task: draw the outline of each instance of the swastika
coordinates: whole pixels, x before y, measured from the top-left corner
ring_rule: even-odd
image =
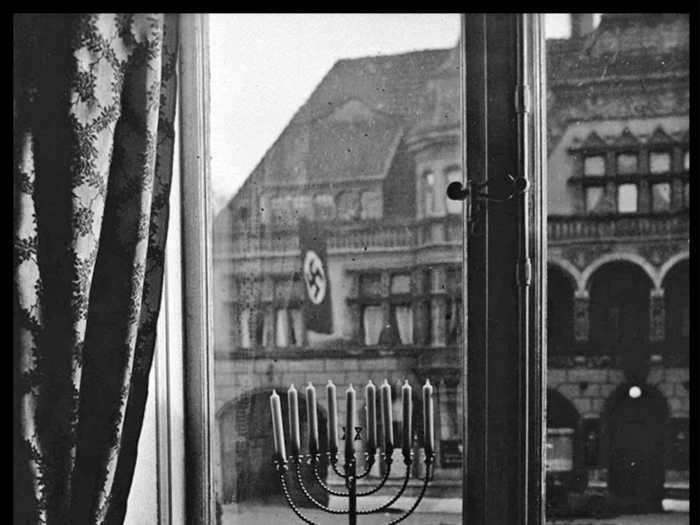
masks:
[[[326,282],[326,278],[321,259],[313,250],[308,250],[304,259],[303,270],[307,291],[309,298],[313,304],[320,304],[323,300],[325,296],[327,287]]]

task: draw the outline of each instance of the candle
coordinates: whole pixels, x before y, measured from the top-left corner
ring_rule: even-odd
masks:
[[[382,420],[384,432],[384,453],[390,455],[393,449],[392,403],[391,398],[391,388],[386,378],[380,388],[381,392],[381,404]]]
[[[306,389],[306,402],[309,433],[309,452],[312,456],[318,453],[318,427],[316,407],[316,389],[310,381]]]
[[[280,398],[274,389],[270,397],[270,402],[272,418],[274,450],[279,459],[286,460],[286,455],[284,437],[284,432],[281,409]]]
[[[351,383],[346,391],[346,420],[345,443],[345,460],[347,464],[354,457],[354,448],[353,444],[355,421],[355,391]]]
[[[376,414],[376,388],[370,379],[365,388],[366,416],[367,440],[367,450],[370,457],[374,457],[376,450],[377,437]]]
[[[300,432],[299,425],[298,402],[298,394],[293,384],[292,384],[288,391],[288,409],[290,429],[290,433],[289,437],[291,448],[291,454],[294,456],[298,456],[300,452]]]
[[[337,416],[336,397],[336,388],[330,379],[327,386],[328,406],[328,449],[331,454],[336,454],[338,450]]]
[[[428,379],[423,387],[423,406],[424,428],[424,446],[426,457],[430,457],[433,453],[434,447],[434,431],[433,408],[433,402],[432,398],[433,388]]]
[[[404,456],[408,457],[411,453],[412,437],[412,395],[411,397],[412,390],[407,380],[406,379],[402,389],[402,410],[403,408],[402,428],[403,432],[402,449]]]

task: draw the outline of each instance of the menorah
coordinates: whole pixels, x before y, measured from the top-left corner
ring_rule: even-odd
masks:
[[[358,492],[357,481],[368,476],[376,460],[377,448],[376,388],[370,379],[364,390],[366,423],[365,469],[361,474],[357,474],[357,462],[353,442],[359,438],[363,429],[355,424],[356,395],[351,384],[346,391],[346,420],[344,442],[344,462],[341,471],[338,467],[338,438],[336,404],[336,388],[330,379],[327,386],[328,404],[328,450],[326,454],[334,472],[343,479],[346,491],[335,490],[322,479],[319,470],[322,455],[319,450],[315,387],[310,382],[305,390],[309,434],[308,455],[301,452],[297,390],[291,385],[288,391],[289,439],[291,455],[287,456],[279,395],[273,390],[270,398],[273,428],[274,453],[273,462],[279,474],[284,497],[294,513],[304,522],[311,525],[319,525],[303,515],[291,496],[288,486],[289,464],[293,465],[298,483],[304,498],[317,508],[332,515],[347,515],[349,525],[356,525],[358,515],[367,515],[388,511],[399,499],[407,488],[414,459],[412,448],[412,390],[407,380],[402,387],[402,453],[405,472],[400,490],[385,503],[374,508],[358,509],[358,498],[366,497],[376,493],[383,488],[391,473],[394,444],[391,388],[386,378],[380,387],[381,399],[381,415],[383,427],[383,446],[380,456],[384,466],[382,477],[374,487]],[[423,389],[423,416],[425,473],[420,492],[410,508],[386,525],[394,525],[408,518],[418,507],[424,496],[432,476],[434,456],[434,443],[432,386],[427,379]],[[347,499],[347,508],[338,509],[327,506],[318,501],[304,484],[302,471],[306,468],[311,470],[316,483],[328,494]]]

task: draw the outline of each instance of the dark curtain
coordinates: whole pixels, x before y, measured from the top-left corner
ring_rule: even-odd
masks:
[[[23,14],[14,16],[14,445],[14,495],[15,523],[72,524],[123,523],[143,418],[161,294],[173,150],[177,40],[177,16],[157,14],[92,14],[70,15]]]

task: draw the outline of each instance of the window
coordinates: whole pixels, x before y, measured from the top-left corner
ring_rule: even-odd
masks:
[[[684,154],[683,155],[683,169],[686,171],[690,170],[689,169],[690,161],[690,157],[689,150],[685,150]]]
[[[605,157],[601,155],[594,155],[590,156],[584,156],[584,175],[589,176],[601,176],[605,175]]]
[[[338,215],[342,215],[341,219],[353,224],[346,224],[347,229],[343,230],[335,229],[331,238],[327,243],[330,263],[333,266],[333,261],[348,254],[353,249],[359,246],[359,250],[371,253],[383,253],[385,269],[392,265],[401,266],[405,262],[398,262],[399,257],[396,253],[400,247],[405,245],[407,238],[413,239],[414,237],[419,239],[421,234],[412,229],[410,234],[405,233],[406,229],[410,229],[410,225],[402,224],[393,230],[379,233],[370,229],[363,230],[361,225],[354,223],[353,220],[359,218],[361,207],[361,199],[359,192],[357,199],[353,198],[347,198],[344,206],[340,206],[341,200],[337,200],[339,209],[343,207],[343,213]],[[577,257],[576,250],[570,248],[573,246],[583,245],[587,243],[595,247],[601,238],[608,241],[618,233],[622,231],[621,229],[616,230],[615,224],[633,225],[626,230],[626,235],[632,235],[628,232],[632,231],[636,235],[634,228],[635,221],[639,217],[625,217],[622,222],[614,223],[612,219],[608,222],[608,217],[603,218],[599,222],[575,222],[583,220],[579,217],[573,216],[564,218],[563,221],[568,221],[565,228],[560,229],[570,236],[559,244],[554,243],[548,248],[552,256],[563,255],[568,248],[571,260],[571,266],[577,269],[576,258]],[[572,428],[568,426],[564,427],[557,426],[552,428],[556,432],[547,433],[547,442],[553,446],[548,451],[547,463],[559,464],[561,466],[565,464],[570,456],[574,457],[571,462],[575,462],[577,446],[581,446],[575,430],[570,437],[567,431],[561,431]],[[648,193],[642,196],[638,195],[640,189],[646,193],[645,186],[639,186],[635,183],[622,182],[619,186],[615,187],[609,192],[610,206],[613,211],[616,208],[623,213],[633,213],[644,207],[649,205],[648,200],[650,196]],[[259,253],[260,260],[265,262],[257,266],[256,260],[250,261],[241,256],[239,264],[243,265],[247,265],[248,271],[263,270],[261,268],[270,267],[277,263],[281,266],[285,264],[281,255],[284,251],[279,247],[284,247],[295,246],[295,241],[284,238],[281,239],[270,237],[265,239],[260,240],[261,249],[255,253]],[[396,310],[392,316],[391,311],[383,308],[381,304],[374,304],[368,301],[366,304],[340,301],[334,307],[334,314],[352,316],[357,319],[363,319],[366,317],[375,319],[381,318],[383,323],[385,318],[396,318]],[[498,343],[502,343],[503,349],[496,348],[493,341],[493,337],[488,340],[488,347],[483,350],[484,352],[489,351],[493,354],[489,362],[490,367],[487,373],[492,374],[495,368],[508,366],[509,359],[506,357],[511,349],[512,351],[511,341],[515,339],[516,329],[511,327],[517,326],[517,323],[502,322],[499,326],[502,326],[505,331],[502,335],[502,339]],[[481,505],[482,510],[488,508],[491,513],[491,517],[504,518],[497,522],[507,523],[524,522],[519,517],[513,518],[518,512],[519,506],[517,497],[509,498],[509,502],[512,500],[516,502],[504,509],[500,507],[495,503],[497,498],[493,495],[486,494],[484,498],[480,500],[483,503],[487,501],[488,505]],[[498,102],[503,112],[509,111],[509,104],[505,102],[498,97],[498,93],[495,89],[491,92],[493,86],[489,86],[489,95],[494,97],[488,102],[489,128],[493,137],[505,137],[510,131],[498,121],[498,110],[492,105]],[[376,121],[381,120],[380,116],[374,115],[371,118],[366,116],[371,114],[371,110],[364,109],[359,105],[353,106],[351,111],[345,110],[339,114],[333,114],[332,104],[326,104],[326,108],[318,113],[312,113],[314,118],[332,117],[335,122],[344,122],[343,119],[351,118],[360,120],[367,117],[367,119]],[[499,458],[495,457],[499,452],[505,461],[507,454],[511,454],[510,450],[517,450],[517,447],[511,447],[507,450],[495,450],[494,448],[500,443],[506,443],[509,445],[513,445],[515,438],[513,438],[517,433],[502,432],[497,435],[502,436],[502,440],[497,440],[491,443],[489,447],[483,446],[485,452],[483,456],[485,465],[493,468],[494,464],[498,465]],[[591,297],[587,299],[585,292],[590,291],[585,288],[590,283],[578,282],[581,288],[575,291],[581,295],[577,295],[574,308],[581,312],[589,312],[590,314],[580,315],[581,323],[588,319],[592,328],[595,323],[593,318],[597,315],[597,311],[593,306],[593,294],[591,291]],[[586,107],[596,111],[602,108],[616,106],[617,102],[606,99],[610,94],[614,92],[614,76],[608,76],[603,80],[613,82],[606,87],[612,87],[613,89],[590,95],[581,95],[580,100],[585,102]],[[554,95],[558,94],[557,89],[571,89],[570,83],[566,84],[565,79],[571,71],[566,69],[567,61],[562,60],[557,63],[561,70],[554,69],[553,78],[548,80],[548,84],[554,91]],[[324,337],[312,335],[311,333],[309,339],[310,347],[317,351],[324,351],[323,348],[324,341],[331,341],[346,340],[351,329],[346,332],[329,334]],[[435,315],[428,316],[430,324],[429,329],[429,333],[445,333],[444,329],[446,318],[447,304],[445,308],[435,309]],[[587,176],[606,176],[605,156],[601,155],[593,155],[598,157],[598,161],[588,161],[584,167],[584,174]],[[496,155],[491,158],[493,165],[489,165],[489,172],[485,174],[494,177],[498,175],[494,170],[510,163],[515,163],[514,159],[518,156],[515,153],[516,148],[513,148],[513,155]],[[503,19],[498,19],[491,22],[489,26],[495,32],[499,26],[504,28],[502,32],[498,36],[504,39],[509,39],[511,35],[516,35],[515,27],[503,23],[512,19],[503,14]],[[505,269],[500,273],[498,261],[494,260],[495,253],[488,254],[492,259],[484,259],[493,264],[487,265],[491,274],[490,278],[494,281],[501,279],[506,279],[506,273]],[[364,78],[379,74],[384,70],[381,64],[366,64],[360,73],[356,78]],[[566,45],[561,45],[555,44],[549,47],[549,52],[553,58],[547,62],[550,64],[557,64],[556,59],[557,53],[565,53],[568,48],[573,46],[575,38]],[[487,326],[487,318],[479,309],[478,303],[475,307],[475,301],[470,301],[470,306],[474,311],[470,310],[469,314],[471,319],[480,326],[479,321],[483,321],[483,326]],[[469,173],[479,173],[476,168],[479,164],[479,152],[474,148],[470,150],[469,164],[464,166]],[[503,299],[504,295],[497,295],[504,292],[492,288],[488,288],[489,300],[488,304],[504,304],[502,305],[512,304],[512,301],[503,300],[499,302],[499,298]],[[266,453],[263,445],[251,445],[252,449],[248,448],[249,453],[246,457],[251,457],[255,456],[261,464],[265,461],[264,457]],[[512,247],[517,245],[514,239],[508,238],[501,241],[500,246],[494,246],[496,254],[503,255]],[[448,445],[448,440],[445,440],[445,449],[439,453],[446,458],[446,462],[450,455],[454,456],[455,450],[458,457],[461,452],[458,442],[455,446]],[[617,23],[625,27],[620,21],[613,16],[607,17],[604,14],[601,18],[601,31],[611,27],[610,24],[615,28]],[[471,278],[475,280],[472,282],[477,284],[469,288],[469,293],[478,298],[483,289],[478,289],[478,265],[476,271],[477,277],[474,271],[470,272]],[[414,200],[407,199],[407,206],[416,207],[420,209],[422,202],[426,210],[428,209],[425,195],[419,195]],[[470,359],[469,366],[469,370],[473,372],[480,362],[474,355],[478,356],[480,351],[476,345],[472,345],[475,349],[475,354],[467,357]],[[367,270],[371,270],[373,268],[363,268],[362,260],[356,256],[356,261],[351,261],[353,265],[349,271],[357,273]],[[596,39],[580,39],[581,41],[592,42],[596,42],[595,46],[599,46],[603,47],[610,44],[610,35],[606,33],[606,38]],[[582,401],[578,403],[582,409],[594,411],[594,405],[593,400],[581,394],[581,399],[585,399],[586,403]],[[346,180],[334,187],[333,191],[336,196],[338,191],[344,192],[349,191],[355,191],[349,189],[352,183]],[[444,362],[450,362],[449,359],[454,358],[454,354],[442,353],[448,349],[439,348],[433,353],[437,356],[446,358]],[[497,414],[502,417],[495,418],[484,424],[494,425],[493,420],[500,422],[509,422],[508,414],[500,412]],[[280,147],[275,150],[275,154],[287,150],[289,144],[293,144],[295,141],[287,142],[284,140],[279,140]],[[649,304],[641,309],[645,311],[635,313],[635,319],[640,319],[636,314],[641,314],[643,319],[649,320],[650,315]],[[622,326],[622,332],[626,334],[629,327],[624,318],[624,310],[620,311],[620,322]],[[416,187],[420,187],[420,181],[423,174],[411,173],[414,178],[412,184]],[[308,139],[309,146],[307,152],[314,149],[310,146],[315,138],[311,136],[305,136],[299,140],[303,147],[303,141]],[[586,382],[582,380],[578,383],[573,383],[572,390],[581,391],[586,391],[582,384]],[[479,434],[472,434],[470,443],[478,449],[479,445]],[[579,24],[577,31],[592,31],[596,30],[594,25],[590,28],[585,24]],[[380,278],[380,287],[383,290],[390,287],[390,280]],[[344,269],[331,266],[330,270],[331,274],[335,275],[342,274]],[[456,403],[460,398],[459,394],[450,394],[449,403]],[[502,76],[497,74],[498,82],[506,82],[502,79],[508,78],[508,70],[504,70]],[[433,267],[441,265],[444,261],[429,261],[424,265]],[[467,137],[468,144],[473,146],[473,142],[468,142],[474,140],[475,132],[470,132]],[[479,74],[471,75],[466,82],[478,82]],[[591,254],[587,253],[580,257],[582,267],[588,261],[587,257]],[[484,519],[479,521],[477,508],[472,523],[485,523]],[[423,296],[415,295],[415,303],[420,304],[425,302]],[[599,47],[595,47],[590,51],[595,58],[595,53],[604,53]],[[502,490],[507,490],[511,496],[515,493],[515,489],[511,491],[511,486],[501,487]],[[557,142],[561,137],[553,138],[555,151],[561,152],[562,148],[555,150],[558,146]],[[421,268],[411,268],[412,280],[415,273],[420,274]],[[261,439],[265,432],[260,432],[250,436],[256,439]],[[562,173],[556,170],[556,166],[549,165],[549,173]],[[620,488],[610,484],[607,488],[613,493]],[[591,202],[594,204],[599,201],[605,195],[603,193],[596,199],[591,198]],[[414,320],[420,319],[423,314],[416,311],[414,314]],[[346,60],[339,63],[338,70],[343,69],[339,66],[345,67],[348,63]],[[507,275],[512,279],[513,272],[513,268],[507,267],[508,272]],[[503,311],[508,310],[505,306],[496,313],[500,316],[504,315]],[[469,384],[470,393],[474,394],[474,381]],[[270,160],[270,164],[263,163],[263,165],[270,166],[273,160],[276,161],[279,157],[273,156]],[[386,136],[391,136],[391,127],[387,124]],[[499,62],[489,61],[490,67],[494,67],[498,66]],[[303,171],[303,167],[301,163],[291,168],[299,168],[299,172]],[[539,314],[536,308],[531,312],[535,319]],[[556,370],[550,370],[550,378],[556,377]],[[464,409],[457,408],[455,414],[464,414]],[[335,350],[339,352],[343,352],[344,348],[340,344]],[[489,428],[492,430],[491,436],[496,435],[496,428],[493,426]],[[368,315],[367,308],[375,308],[375,312],[369,312],[373,315]],[[309,178],[304,183],[308,183],[309,187],[313,186],[316,182],[311,183]],[[474,432],[475,425],[467,425],[471,432]],[[508,121],[508,126],[513,127],[514,118]],[[267,248],[274,247],[276,242],[279,249],[275,251]],[[436,97],[436,104],[438,107],[441,102],[440,97]],[[243,485],[245,482],[245,478],[235,481]],[[437,195],[430,201],[434,203],[436,198],[442,198],[441,195]],[[556,77],[557,71],[564,71],[559,78]],[[365,324],[370,332],[371,322],[369,321]],[[370,170],[362,170],[362,175],[369,174]],[[380,332],[377,338],[381,335],[381,331],[374,327],[374,333]],[[567,186],[565,190],[571,193],[576,193]],[[648,25],[656,30],[660,30],[657,26],[650,24]],[[269,479],[270,487],[277,480]],[[562,150],[566,151],[570,144],[565,144]],[[497,405],[491,408],[496,411],[501,410]],[[644,289],[648,302],[649,290]],[[420,329],[414,335],[418,341]],[[359,322],[354,326],[361,327],[364,322]],[[480,479],[479,474],[472,470],[477,479]],[[550,159],[553,163],[557,160],[554,155]],[[478,247],[471,247],[479,255]],[[503,392],[502,396],[509,396],[510,392]],[[263,362],[257,363],[258,368],[262,368]],[[420,216],[420,210],[418,210],[413,216]],[[295,249],[287,248],[289,253],[293,253]],[[517,419],[517,415],[511,413],[513,420]],[[314,90],[313,87],[306,92],[307,95]],[[586,194],[583,198],[588,202],[590,200]],[[533,264],[535,273],[537,272],[537,264]],[[446,391],[451,392],[449,385],[446,385]],[[566,369],[563,374],[566,376],[570,370]],[[355,199],[359,202],[358,206],[354,206]],[[495,45],[491,41],[486,47],[490,49],[489,45]],[[550,226],[555,222],[550,217]],[[347,290],[353,290],[352,286],[348,285]],[[515,173],[514,169],[506,171],[506,173],[510,172]],[[480,64],[478,60],[469,63]],[[577,193],[576,198],[581,199],[581,195]],[[502,229],[508,235],[507,227]],[[500,212],[493,210],[494,216]],[[468,417],[472,417],[476,414],[472,412]],[[566,154],[561,156],[567,156],[567,162],[571,161]],[[585,207],[592,210],[595,206]],[[456,427],[461,429],[461,424],[457,424]],[[591,71],[599,71],[596,69],[591,67]],[[566,122],[566,119],[562,119],[558,122]],[[323,137],[330,137],[332,134],[327,134]],[[195,162],[191,158],[186,162]],[[585,305],[586,300],[589,301],[587,308]],[[601,468],[610,468],[607,464]],[[536,395],[529,398],[531,400],[537,397]],[[502,133],[491,131],[497,129]],[[348,210],[359,210],[348,213]],[[511,47],[503,45],[503,49]],[[476,213],[477,217],[480,212],[477,209]],[[344,372],[349,376],[352,372]],[[512,456],[508,456],[508,460],[512,460]],[[600,459],[601,462],[609,460],[606,459]],[[434,189],[434,184],[428,186]],[[538,417],[532,417],[533,422]],[[498,324],[502,321],[499,316]],[[358,282],[358,296],[360,287]],[[588,330],[592,334],[594,329]],[[508,397],[509,402],[514,400]],[[299,114],[304,116],[304,111]],[[479,123],[479,118],[474,120]],[[354,347],[350,350],[357,351]],[[526,30],[524,34],[530,34]],[[574,62],[568,62],[568,64],[574,64]],[[363,156],[363,158],[369,158],[369,156]],[[433,253],[439,253],[435,249]],[[501,260],[506,261],[505,256]],[[405,264],[406,268],[411,264]],[[382,299],[386,295],[380,295]],[[569,449],[574,452],[571,455]],[[211,487],[213,493],[215,487]],[[473,395],[470,400],[474,401]],[[386,200],[388,196],[382,197]],[[576,317],[577,321],[578,324],[579,317]],[[345,128],[342,132],[348,131]],[[293,170],[288,173],[295,173]],[[503,498],[499,493],[498,497]],[[516,68],[510,70],[514,72]],[[615,249],[620,248],[615,245]],[[416,322],[416,327],[420,324]],[[512,427],[516,427],[515,422]],[[521,470],[526,472],[526,468]],[[421,280],[419,277],[416,282]],[[509,522],[508,517],[512,518]],[[322,102],[328,102],[323,99]],[[550,229],[554,231],[555,227]],[[432,305],[432,296],[430,300]],[[578,326],[576,330],[581,329]],[[536,333],[537,329],[532,331]],[[498,472],[502,469],[496,469]],[[467,103],[471,104],[472,100]],[[593,396],[590,392],[588,395]],[[473,107],[469,106],[473,111]],[[388,168],[390,172],[392,168]],[[573,196],[569,200],[573,200]],[[552,238],[556,237],[552,234]],[[470,337],[474,337],[473,333]],[[239,456],[243,456],[242,452]],[[473,32],[468,34],[473,35]],[[486,92],[485,87],[483,92]],[[546,216],[544,219],[546,223]]]
[[[617,174],[634,174],[638,173],[638,157],[636,153],[621,153],[617,155],[617,163],[616,167],[617,169]]]
[[[428,172],[423,175],[424,201],[424,212],[426,217],[431,216],[436,213],[435,204],[435,178],[432,172]]]
[[[671,187],[669,183],[651,184],[652,200],[652,211],[659,212],[667,211],[671,209]]]
[[[585,188],[586,194],[586,211],[591,214],[595,213],[599,213],[605,210],[603,206],[602,207],[604,192],[604,187],[600,186],[593,186]]]
[[[618,213],[635,213],[638,209],[638,188],[636,184],[620,184],[618,187]]]
[[[649,169],[650,173],[654,174],[667,173],[671,171],[671,154],[668,152],[651,152],[649,158]]]

